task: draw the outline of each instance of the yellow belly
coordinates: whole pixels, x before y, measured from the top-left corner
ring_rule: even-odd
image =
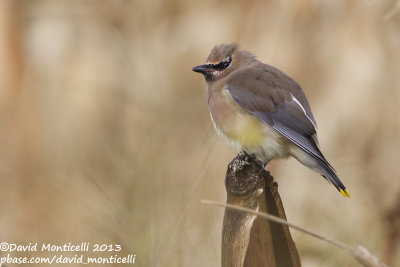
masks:
[[[231,139],[233,141],[239,143],[243,147],[252,148],[257,147],[262,145],[264,138],[263,126],[261,122],[257,119],[250,116],[243,116],[238,119],[232,124],[223,131],[227,138]]]
[[[209,92],[209,102],[210,114],[215,128],[219,134],[227,138],[230,143],[235,147],[239,149],[252,149],[250,150],[258,149],[262,146],[265,139],[265,126],[261,121],[251,114],[243,109],[232,97],[226,89],[222,89]]]

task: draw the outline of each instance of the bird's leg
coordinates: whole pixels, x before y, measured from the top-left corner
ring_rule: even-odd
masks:
[[[269,159],[268,161],[264,162],[261,163],[262,167],[262,169],[265,169],[265,166],[269,163]]]
[[[262,162],[264,161],[258,159],[255,153],[251,153],[250,156],[254,158],[261,166],[264,171],[265,167],[269,162],[269,160],[265,162]]]

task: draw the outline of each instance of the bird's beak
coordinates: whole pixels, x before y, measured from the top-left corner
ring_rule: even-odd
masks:
[[[196,72],[198,72],[204,74],[209,72],[213,72],[214,71],[213,66],[214,65],[208,64],[203,64],[205,65],[200,65],[193,68],[192,70]]]

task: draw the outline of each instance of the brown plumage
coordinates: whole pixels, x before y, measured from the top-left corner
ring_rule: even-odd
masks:
[[[337,176],[334,170],[324,157],[319,148],[316,131],[316,123],[309,104],[301,88],[296,82],[283,72],[271,66],[258,61],[250,52],[239,50],[237,44],[225,44],[214,47],[207,59],[207,63],[193,68],[194,71],[202,73],[205,77],[208,86],[207,97],[211,118],[218,133],[226,138],[234,147],[256,155],[259,159],[266,163],[273,159],[293,156],[300,162],[325,177],[345,196],[349,196],[346,189]]]

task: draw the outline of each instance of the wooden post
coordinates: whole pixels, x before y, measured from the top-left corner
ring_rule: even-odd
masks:
[[[243,267],[258,266],[279,267],[281,266],[296,267],[301,265],[298,253],[287,226],[269,221],[244,212],[226,208],[224,216],[222,236],[222,267]],[[244,152],[240,152],[232,161],[228,166],[226,176],[225,183],[227,194],[227,203],[238,206],[266,212],[286,220],[284,209],[277,188],[277,183],[273,181],[273,177],[268,172],[263,169],[263,164],[254,157]]]

